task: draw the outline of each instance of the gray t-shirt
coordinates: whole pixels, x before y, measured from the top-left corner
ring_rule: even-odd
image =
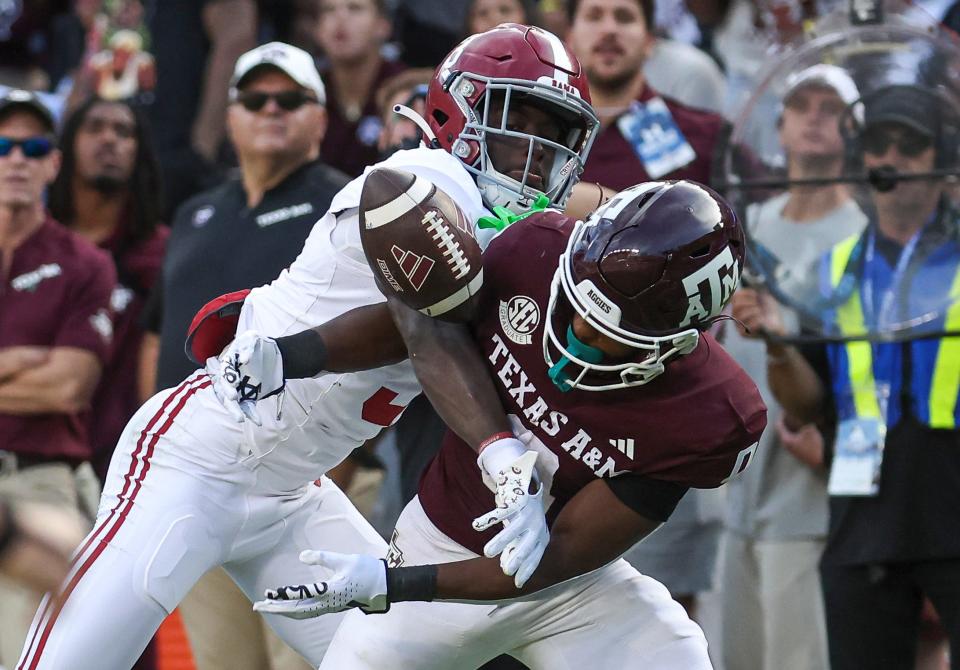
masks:
[[[750,467],[738,478],[730,482],[727,489],[727,512],[725,522],[728,529],[757,540],[784,540],[825,537],[827,525],[826,473],[815,471],[798,460],[779,443],[774,425],[782,411],[770,391],[767,380],[765,346],[762,341],[743,337],[733,327],[726,327],[722,341],[724,347],[755,381],[768,408],[768,424]],[[782,212],[788,198],[786,193],[747,208],[747,229],[753,237],[800,275],[834,244],[864,229],[867,218],[853,200],[849,200],[817,221],[798,222],[783,218]]]
[[[692,45],[668,39],[657,38],[651,53],[644,65],[644,73],[651,86],[657,91],[686,105],[722,114],[726,93],[726,81],[722,71],[709,55]],[[677,76],[677,72],[682,72],[684,76]]]

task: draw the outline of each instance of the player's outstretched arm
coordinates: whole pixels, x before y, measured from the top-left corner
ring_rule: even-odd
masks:
[[[661,523],[627,505],[605,480],[597,480],[584,487],[562,510],[553,527],[549,544],[540,565],[522,588],[518,590],[512,578],[504,574],[497,560],[484,558],[434,565],[388,568],[382,559],[366,556],[307,551],[300,556],[304,562],[325,566],[335,574],[327,581],[314,584],[289,586],[268,590],[265,599],[253,605],[256,610],[301,619],[357,607],[369,612],[387,611],[391,602],[444,600],[487,601],[507,599],[534,592],[586,573],[610,563],[658,527]],[[661,516],[662,509],[649,516]]]
[[[326,371],[337,373],[361,371],[399,362],[407,357],[406,349],[385,302],[353,309],[317,327],[279,338],[270,338],[253,331],[242,332],[217,356],[207,359],[206,369],[213,381],[213,387],[219,399],[238,422],[248,418],[258,425],[260,421],[256,408],[257,401],[282,391],[287,379],[309,378]]]
[[[444,422],[468,444],[477,450],[487,438],[499,433],[513,435],[512,430],[478,348],[467,326],[429,317],[407,306],[398,299],[390,297],[388,304],[398,330],[406,345],[408,354],[425,393]]]

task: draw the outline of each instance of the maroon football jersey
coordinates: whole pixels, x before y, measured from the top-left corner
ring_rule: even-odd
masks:
[[[548,377],[542,344],[551,280],[575,221],[556,212],[544,212],[519,221],[494,240],[484,254],[484,286],[474,335],[487,361],[495,386],[520,438],[539,453],[537,468],[545,487],[544,504],[551,524],[566,502],[595,478],[634,473],[695,488],[714,488],[743,470],[748,464],[766,422],[766,408],[754,383],[709,334],[703,334],[695,351],[668,364],[667,371],[646,385],[613,391],[561,391]],[[423,476],[418,494],[428,517],[447,535],[478,554],[497,529],[478,534],[470,525],[473,519],[495,508],[494,494],[484,485],[474,450],[449,431],[441,449]]]

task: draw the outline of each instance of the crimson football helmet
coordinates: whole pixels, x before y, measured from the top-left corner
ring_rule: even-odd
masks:
[[[662,373],[669,358],[694,351],[701,332],[719,316],[738,284],[743,264],[744,246],[743,232],[731,207],[713,190],[692,181],[648,182],[624,190],[575,227],[553,278],[543,341],[544,356],[555,382],[562,387],[596,391],[643,385]],[[639,350],[625,362],[604,362],[599,351],[580,342],[573,336],[570,322],[575,313],[603,335]]]
[[[515,24],[503,24],[492,30],[468,37],[455,48],[438,67],[429,85],[426,100],[427,121],[440,146],[460,159],[477,180],[478,187],[487,205],[506,207],[517,214],[526,209],[542,194],[546,194],[553,206],[562,207],[580,174],[599,125],[591,105],[587,80],[577,59],[555,35],[539,28]],[[507,126],[509,107],[519,103],[534,105],[559,123],[559,134],[555,137],[542,137]],[[513,138],[514,142],[527,142],[527,159],[521,178],[514,178],[498,169],[487,150],[490,137]],[[534,152],[544,151],[542,183],[530,185]]]

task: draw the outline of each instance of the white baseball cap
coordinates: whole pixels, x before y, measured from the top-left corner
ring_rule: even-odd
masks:
[[[301,86],[315,93],[318,101],[322,106],[326,102],[325,87],[312,57],[304,50],[282,42],[272,42],[260,46],[238,57],[230,84],[232,97],[236,95],[237,88],[249,73],[260,66],[271,66],[281,71]]]
[[[8,89],[0,91],[0,115],[5,115],[14,108],[26,109],[43,122],[49,132],[54,133],[56,129],[56,122],[50,109],[35,92],[21,89]]]
[[[819,86],[831,89],[841,98],[845,104],[849,105],[859,100],[860,94],[857,85],[846,71],[838,66],[820,63],[812,66],[798,72],[792,73],[787,77],[786,88],[783,98],[785,100],[801,87],[810,86]]]

